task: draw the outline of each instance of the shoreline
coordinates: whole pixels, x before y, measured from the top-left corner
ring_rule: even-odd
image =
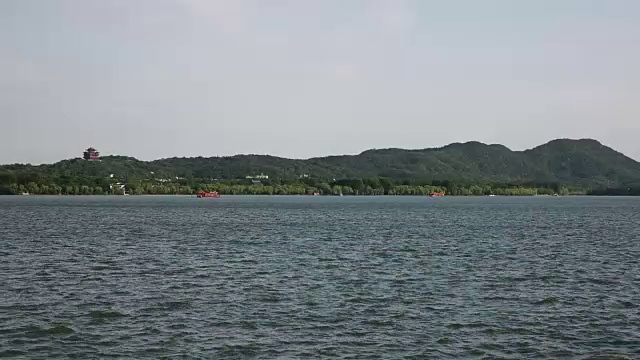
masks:
[[[439,197],[433,197],[426,195],[414,195],[410,194],[404,195],[391,194],[359,195],[354,194],[348,195],[324,195],[290,194],[221,194],[221,197],[281,197],[285,196],[296,197],[417,197],[432,198],[453,197],[457,198],[484,197],[547,197],[551,198],[556,197],[638,197],[640,195],[624,194],[586,194],[550,195],[447,195]],[[125,195],[119,194],[33,194],[0,194],[0,197],[6,196],[7,197],[126,197],[130,196],[137,197],[150,197],[163,196],[167,197],[174,196],[192,197],[196,198],[196,194],[129,194]]]

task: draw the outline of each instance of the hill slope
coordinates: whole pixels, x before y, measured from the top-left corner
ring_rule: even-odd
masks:
[[[58,183],[80,178],[107,179],[111,173],[129,182],[133,179],[146,180],[163,179],[168,182],[177,179],[206,182],[217,180],[243,179],[247,176],[266,174],[271,179],[298,179],[305,174],[315,179],[328,180],[350,178],[388,177],[397,181],[410,180],[452,180],[470,183],[498,182],[509,183],[556,183],[589,187],[613,187],[640,182],[640,163],[594,140],[586,139],[579,140],[559,139],[526,151],[513,151],[501,145],[488,145],[478,142],[456,143],[442,147],[417,150],[390,149],[368,150],[353,156],[333,156],[298,160],[259,155],[242,155],[223,157],[170,158],[146,162],[127,157],[115,156],[103,157],[101,162],[90,162],[79,159],[65,160],[54,164],[37,166],[23,165],[10,165],[0,166],[0,185],[12,183],[39,182],[49,179]]]

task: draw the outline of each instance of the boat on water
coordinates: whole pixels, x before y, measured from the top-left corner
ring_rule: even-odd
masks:
[[[434,197],[444,197],[445,195],[445,193],[443,192],[432,192],[429,196],[433,198]]]
[[[201,191],[196,194],[197,196],[197,198],[219,198],[220,196],[220,194],[219,193],[215,191],[211,192],[207,192]]]

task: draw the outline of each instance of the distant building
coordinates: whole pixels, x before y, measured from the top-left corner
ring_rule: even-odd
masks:
[[[246,179],[267,179],[269,178],[268,175],[262,174],[258,175],[250,176],[246,176]]]
[[[110,189],[112,193],[116,194],[129,195],[126,191],[126,185],[119,182],[118,183],[110,185]]]
[[[258,186],[263,184],[262,183],[260,180],[254,180],[256,179],[252,180],[252,185]]]
[[[86,149],[83,155],[83,158],[86,160],[99,160],[100,158],[100,154],[95,148],[89,147],[91,148]]]

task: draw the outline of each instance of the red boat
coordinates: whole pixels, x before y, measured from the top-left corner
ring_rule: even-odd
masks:
[[[220,196],[220,194],[215,191],[211,192],[202,192],[202,191],[197,193],[197,198],[219,198]]]
[[[431,197],[441,197],[445,196],[445,193],[443,192],[434,192],[429,195]]]

